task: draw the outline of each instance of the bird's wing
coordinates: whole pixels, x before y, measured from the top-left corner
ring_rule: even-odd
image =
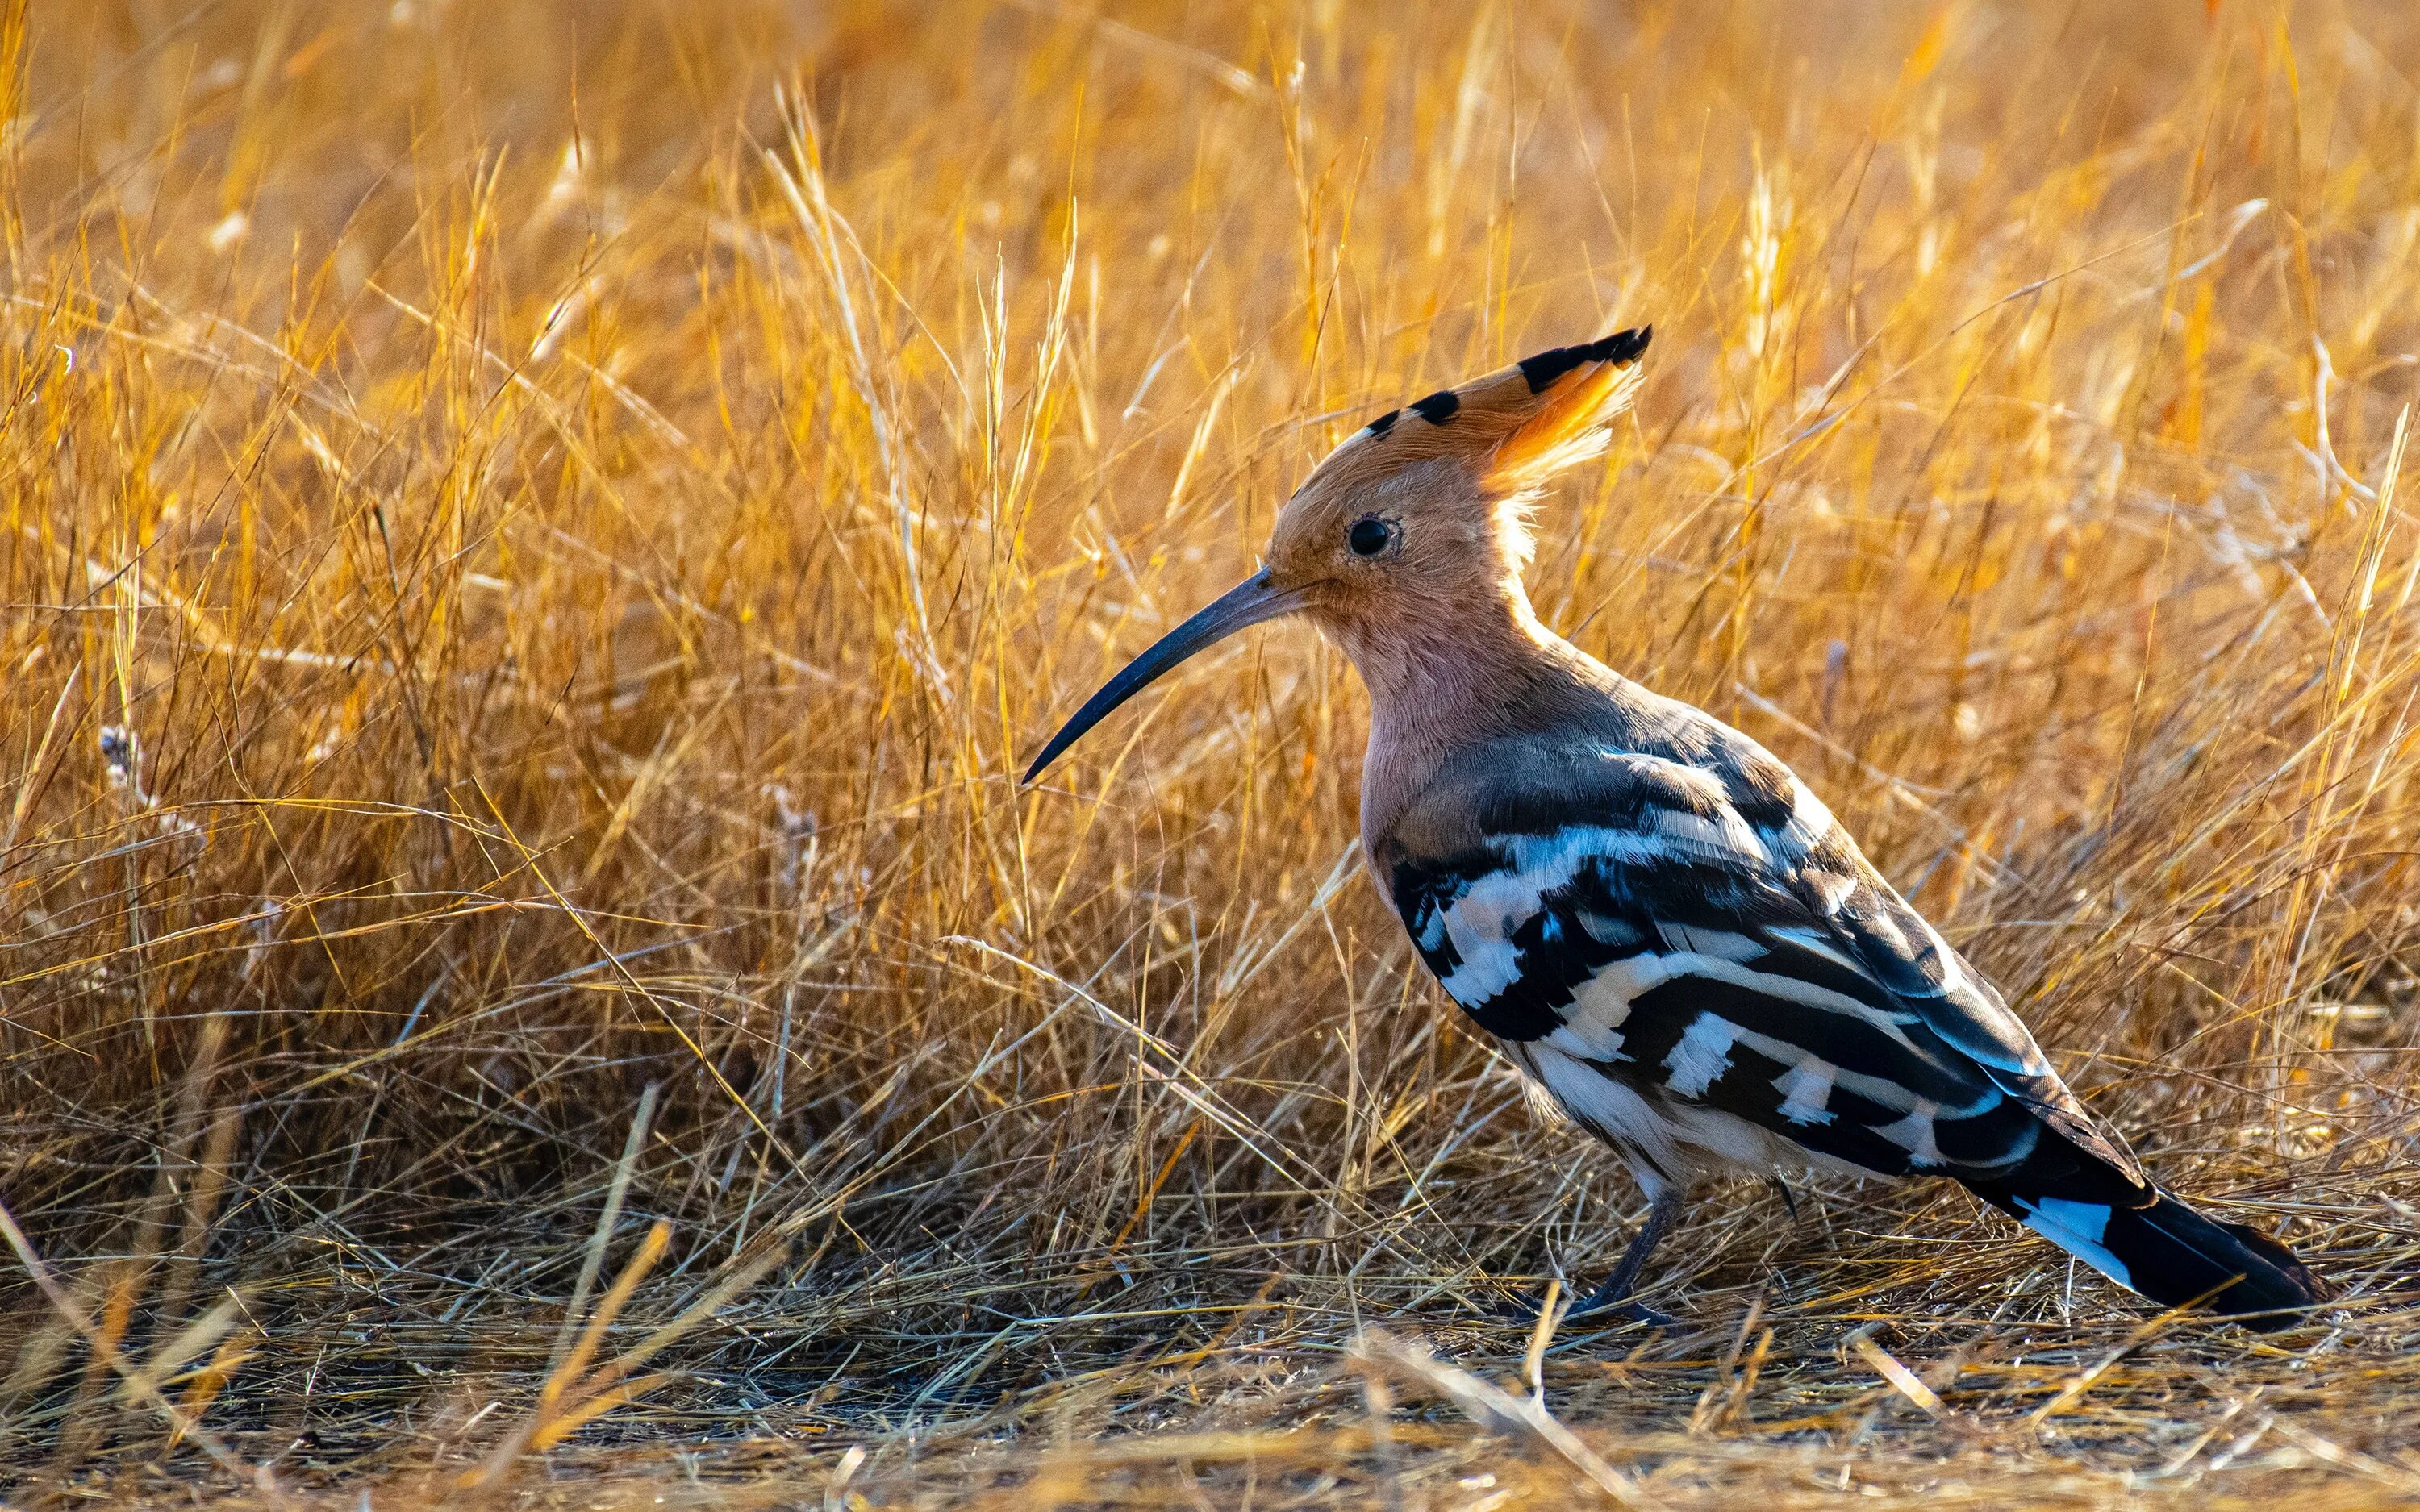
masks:
[[[1714,726],[1721,737],[1683,755],[1509,742],[1450,766],[1373,847],[1373,859],[1422,957],[1458,1004],[1481,1026],[1507,1041],[1543,1042],[1655,1103],[1682,1103],[1733,1115],[1817,1154],[1886,1175],[1928,1171],[1988,1180],[2036,1155],[2048,1125],[2086,1164],[2134,1181],[2133,1162],[2078,1105],[2017,1019],[1866,863],[1823,805],[1782,765],[1737,733]]]

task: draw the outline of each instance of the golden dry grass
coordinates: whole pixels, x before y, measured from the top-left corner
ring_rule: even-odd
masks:
[[[2420,1029],[2418,521],[2396,492],[2420,298],[2420,14],[2376,4],[572,4],[566,0],[14,0],[0,29],[6,342],[0,342],[0,1196],[42,1272],[0,1267],[0,1458],[20,1497],[409,1503],[1493,1507],[1910,1497],[1973,1507],[2146,1499],[2335,1508],[2418,1500]],[[1734,719],[1801,768],[1901,887],[2003,984],[2082,1091],[2173,1184],[2285,1234],[2349,1293],[2341,1316],[2274,1340],[2151,1315],[1950,1190],[1711,1193],[1662,1267],[1675,1335],[1564,1333],[1528,1367],[1553,1420],[1515,1409],[1528,1337],[1473,1320],[1511,1288],[1604,1264],[1637,1204],[1613,1161],[1541,1119],[1425,981],[1350,852],[1363,702],[1347,668],[1305,631],[1262,630],[1138,703],[1030,794],[1011,775],[1096,678],[1243,572],[1291,482],[1365,414],[1539,347],[1652,319],[1658,332],[1636,424],[1551,501],[1532,585],[1545,617],[1616,666]]]

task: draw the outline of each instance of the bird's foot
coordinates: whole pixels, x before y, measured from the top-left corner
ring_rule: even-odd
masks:
[[[1672,1329],[1679,1326],[1679,1319],[1642,1303],[1618,1299],[1585,1307],[1577,1305],[1565,1314],[1565,1322],[1582,1321],[1602,1325],[1617,1321],[1625,1321],[1652,1328]]]
[[[1629,1298],[1626,1288],[1615,1293],[1608,1288],[1604,1288],[1576,1299],[1561,1311],[1560,1319],[1564,1323],[1587,1322],[1603,1325],[1618,1322],[1630,1322],[1652,1328],[1677,1328],[1679,1320],[1656,1309]],[[1526,1327],[1534,1325],[1544,1307],[1544,1294],[1518,1296],[1489,1310],[1492,1316],[1506,1323]]]

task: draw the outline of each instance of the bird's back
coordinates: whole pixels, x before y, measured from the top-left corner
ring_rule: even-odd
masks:
[[[1423,956],[1450,996],[1575,1114],[1652,1167],[1810,1164],[1889,1175],[1928,1171],[1984,1178],[2024,1163],[2052,1128],[2122,1182],[2139,1182],[2132,1158],[2085,1114],[1997,995],[1882,879],[1804,782],[1748,737],[1690,706],[1654,695],[1571,651],[1532,717],[1508,708],[1499,733],[1449,750],[1371,843],[1371,861]]]

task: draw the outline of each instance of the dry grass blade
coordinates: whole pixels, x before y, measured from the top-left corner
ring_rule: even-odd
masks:
[[[607,1388],[620,1373],[611,1361],[592,1377],[587,1370],[605,1334],[670,1244],[671,1226],[657,1221],[587,1319],[573,1347],[541,1384],[535,1407],[526,1419],[501,1442],[483,1466],[461,1476],[462,1489],[475,1490],[498,1484],[523,1453],[553,1443],[603,1410]],[[617,1399],[626,1399],[629,1393],[614,1393]]]
[[[245,1311],[241,1298],[231,1293],[159,1347],[143,1363],[139,1371],[121,1385],[120,1394],[130,1398],[147,1396],[148,1392],[178,1375],[183,1366],[206,1352],[224,1349],[231,1342],[240,1347],[241,1337],[229,1338]]]
[[[4,1239],[37,1288],[70,1326],[93,1349],[95,1355],[120,1377],[129,1392],[165,1418],[178,1440],[192,1438],[224,1469],[257,1489],[272,1504],[284,1504],[285,1497],[268,1465],[250,1465],[164,1395],[147,1370],[125,1358],[117,1346],[54,1280],[6,1205],[0,1205],[0,1239]]]
[[[1852,1334],[1845,1342],[1862,1359],[1876,1370],[1889,1385],[1911,1403],[1937,1421],[1946,1416],[1948,1410],[1937,1393],[1897,1359],[1872,1341],[1870,1325]]]
[[[219,1341],[209,1361],[189,1379],[178,1403],[190,1419],[197,1420],[225,1389],[247,1360],[257,1350],[260,1341],[258,1335],[248,1328],[234,1331]],[[175,1430],[168,1446],[172,1450],[182,1437],[182,1430]]]
[[[2040,1429],[2051,1419],[2077,1403],[2129,1356],[2163,1332],[2191,1315],[2189,1306],[2165,1310],[2135,1327],[2122,1342],[2068,1381],[2027,1417],[2028,1426]]]
[[[744,1261],[728,1267],[725,1274],[671,1320],[650,1331],[630,1348],[591,1367],[604,1336],[671,1243],[671,1227],[659,1221],[655,1224],[587,1319],[576,1341],[545,1379],[533,1412],[499,1443],[484,1464],[459,1477],[461,1489],[476,1492],[498,1486],[524,1454],[551,1448],[589,1423],[677,1379],[676,1371],[633,1377],[632,1371],[707,1321],[789,1257],[789,1246],[782,1241],[765,1244]]]
[[[1606,1461],[1547,1411],[1542,1399],[1518,1397],[1443,1361],[1418,1345],[1399,1341],[1376,1331],[1365,1331],[1348,1350],[1347,1359],[1370,1369],[1382,1369],[1443,1395],[1476,1423],[1489,1431],[1517,1435],[1567,1463],[1616,1504],[1646,1511],[1662,1504]]]
[[[1560,1277],[1550,1278],[1543,1296],[1523,1362],[1522,1379],[1529,1385],[1533,1401],[1543,1410],[1544,1398],[1543,1365],[1544,1354],[1561,1319],[1562,1286]]]
[[[621,1212],[638,1156],[644,1147],[658,1098],[659,1088],[651,1082],[642,1092],[622,1153],[564,1315],[564,1322],[548,1384],[552,1387],[567,1367],[568,1357],[583,1344],[592,1352],[598,1325],[586,1318],[586,1303],[604,1263],[605,1255]],[[584,1322],[589,1325],[583,1333],[575,1336],[573,1330]]]

